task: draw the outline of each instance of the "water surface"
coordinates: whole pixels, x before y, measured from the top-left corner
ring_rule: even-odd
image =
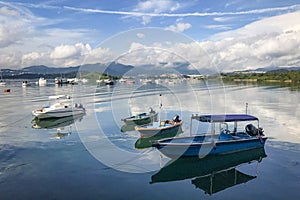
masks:
[[[61,87],[50,85],[43,87],[34,86],[22,88],[20,82],[9,82],[7,87],[11,89],[11,93],[0,93],[0,187],[1,199],[130,199],[152,199],[156,198],[183,199],[299,199],[300,169],[300,127],[299,123],[300,111],[299,102],[300,93],[284,88],[249,85],[224,85],[217,83],[205,83],[201,81],[181,81],[176,83],[156,85],[145,85],[139,84],[131,85],[119,84],[113,87],[86,85],[65,86]],[[152,148],[137,148],[137,142],[141,142],[139,134],[130,128],[125,131],[120,130],[124,125],[121,119],[135,113],[148,111],[149,106],[160,112],[160,119],[172,118],[177,113],[184,122],[182,135],[190,135],[190,116],[195,113],[202,114],[245,113],[248,102],[247,113],[258,116],[268,138],[263,156],[262,151],[228,157],[209,158],[203,161],[182,161],[166,167],[170,160],[160,156],[159,152]],[[71,94],[76,102],[83,103],[87,110],[86,115],[70,121],[60,122],[63,127],[51,126],[52,121],[45,127],[33,127],[31,111],[48,103],[48,95]],[[206,184],[213,180],[217,181],[228,180],[216,186],[215,191]],[[233,181],[231,174],[237,174],[240,180],[233,184],[229,182]],[[212,163],[217,168],[202,168],[204,163]],[[195,122],[193,131],[195,135],[200,128]],[[209,176],[213,171],[217,175],[213,177]],[[160,110],[160,102],[163,106]]]

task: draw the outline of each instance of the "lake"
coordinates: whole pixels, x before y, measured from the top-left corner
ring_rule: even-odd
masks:
[[[10,80],[5,88],[11,88],[11,93],[4,93],[4,87],[0,87],[0,189],[1,199],[154,199],[158,198],[162,199],[300,199],[300,161],[299,157],[300,147],[300,92],[291,90],[287,87],[227,84],[213,81],[162,80],[159,84],[142,84],[138,82],[130,85],[119,83],[114,86],[76,85],[57,86],[51,83],[43,87],[33,86],[22,88],[21,81]],[[192,114],[243,113],[247,112],[258,117],[268,139],[264,150],[257,150],[230,155],[197,159],[184,159],[170,163],[170,159],[163,157],[155,148],[147,148],[150,142],[139,139],[139,133],[124,125],[121,119],[136,113],[147,112],[150,107],[159,112],[159,118],[164,119],[179,115],[184,122],[182,135],[190,135],[190,118]],[[31,111],[48,104],[48,95],[70,94],[75,102],[82,103],[87,109],[86,115],[61,121],[49,120],[43,124],[34,122]],[[200,128],[196,123],[192,131],[195,135]]]

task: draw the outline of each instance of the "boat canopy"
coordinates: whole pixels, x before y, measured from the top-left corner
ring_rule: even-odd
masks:
[[[251,115],[245,114],[229,114],[225,115],[194,115],[193,114],[192,119],[195,119],[201,122],[211,122],[209,123],[216,122],[227,122],[244,121],[249,121],[258,120],[258,118]]]

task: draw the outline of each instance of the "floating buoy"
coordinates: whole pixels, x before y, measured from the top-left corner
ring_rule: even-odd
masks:
[[[9,89],[4,89],[4,93],[8,93],[12,90]]]

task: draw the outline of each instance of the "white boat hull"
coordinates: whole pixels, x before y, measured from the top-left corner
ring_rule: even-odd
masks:
[[[47,111],[36,110],[32,112],[33,115],[40,119],[53,118],[58,118],[71,116],[76,115],[83,114],[85,113],[85,109],[83,108],[68,108],[64,109],[59,109],[55,110]]]

